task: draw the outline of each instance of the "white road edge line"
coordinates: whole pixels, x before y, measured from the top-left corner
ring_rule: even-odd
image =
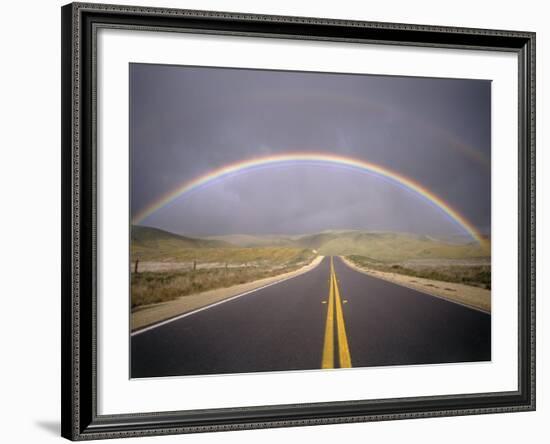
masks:
[[[422,290],[414,287],[414,286],[403,283],[398,283],[391,280],[383,278],[379,276],[374,275],[366,271],[361,269],[357,266],[353,266],[347,263],[347,261],[343,256],[338,256],[345,265],[349,268],[357,272],[362,273],[372,278],[381,280],[388,283],[410,289],[422,294],[423,294],[446,301],[447,302],[462,306],[466,308],[486,314],[491,316],[492,312],[466,303],[457,301],[447,297],[433,293],[428,292],[428,290]]]
[[[311,269],[299,274],[285,278],[245,292],[199,308],[168,319],[132,332],[130,335],[132,337],[145,332],[170,323],[197,313],[214,307],[233,300],[283,282],[303,275],[317,268],[323,261],[325,257]]]

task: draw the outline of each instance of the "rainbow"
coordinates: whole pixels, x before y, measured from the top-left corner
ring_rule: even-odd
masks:
[[[358,171],[372,173],[391,180],[426,199],[440,209],[459,225],[475,240],[483,247],[487,247],[487,241],[471,222],[434,193],[412,179],[385,167],[366,161],[337,155],[322,153],[312,153],[292,152],[255,158],[232,163],[219,168],[180,184],[172,190],[163,195],[136,214],[133,218],[132,223],[137,224],[178,197],[207,185],[213,181],[240,173],[265,167],[299,163],[322,165],[334,165],[353,169]]]

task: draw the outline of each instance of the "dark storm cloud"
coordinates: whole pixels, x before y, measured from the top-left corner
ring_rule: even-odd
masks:
[[[490,81],[286,72],[132,64],[130,71],[131,98],[132,210],[133,215],[179,184],[230,163],[265,155],[297,151],[330,153],[361,159],[388,167],[415,180],[441,197],[487,234],[490,228]],[[174,202],[147,218],[143,223],[190,235],[242,233],[303,233],[331,229],[368,229],[406,231],[430,234],[456,233],[460,229],[439,211],[401,187],[375,177],[334,168],[304,165],[266,169],[222,180]]]

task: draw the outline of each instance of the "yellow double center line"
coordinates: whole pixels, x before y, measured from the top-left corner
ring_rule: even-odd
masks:
[[[333,263],[333,259],[331,256],[330,263],[330,278],[328,307],[325,331],[322,364],[322,369],[335,368],[334,324],[336,318],[338,348],[339,368],[352,368],[351,357],[346,332],[341,299]]]

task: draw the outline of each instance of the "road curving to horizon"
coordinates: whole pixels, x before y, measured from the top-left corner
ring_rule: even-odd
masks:
[[[318,266],[303,274],[229,300],[131,335],[130,378],[217,374],[333,368],[491,361],[491,315],[356,271],[339,258],[325,257]]]

